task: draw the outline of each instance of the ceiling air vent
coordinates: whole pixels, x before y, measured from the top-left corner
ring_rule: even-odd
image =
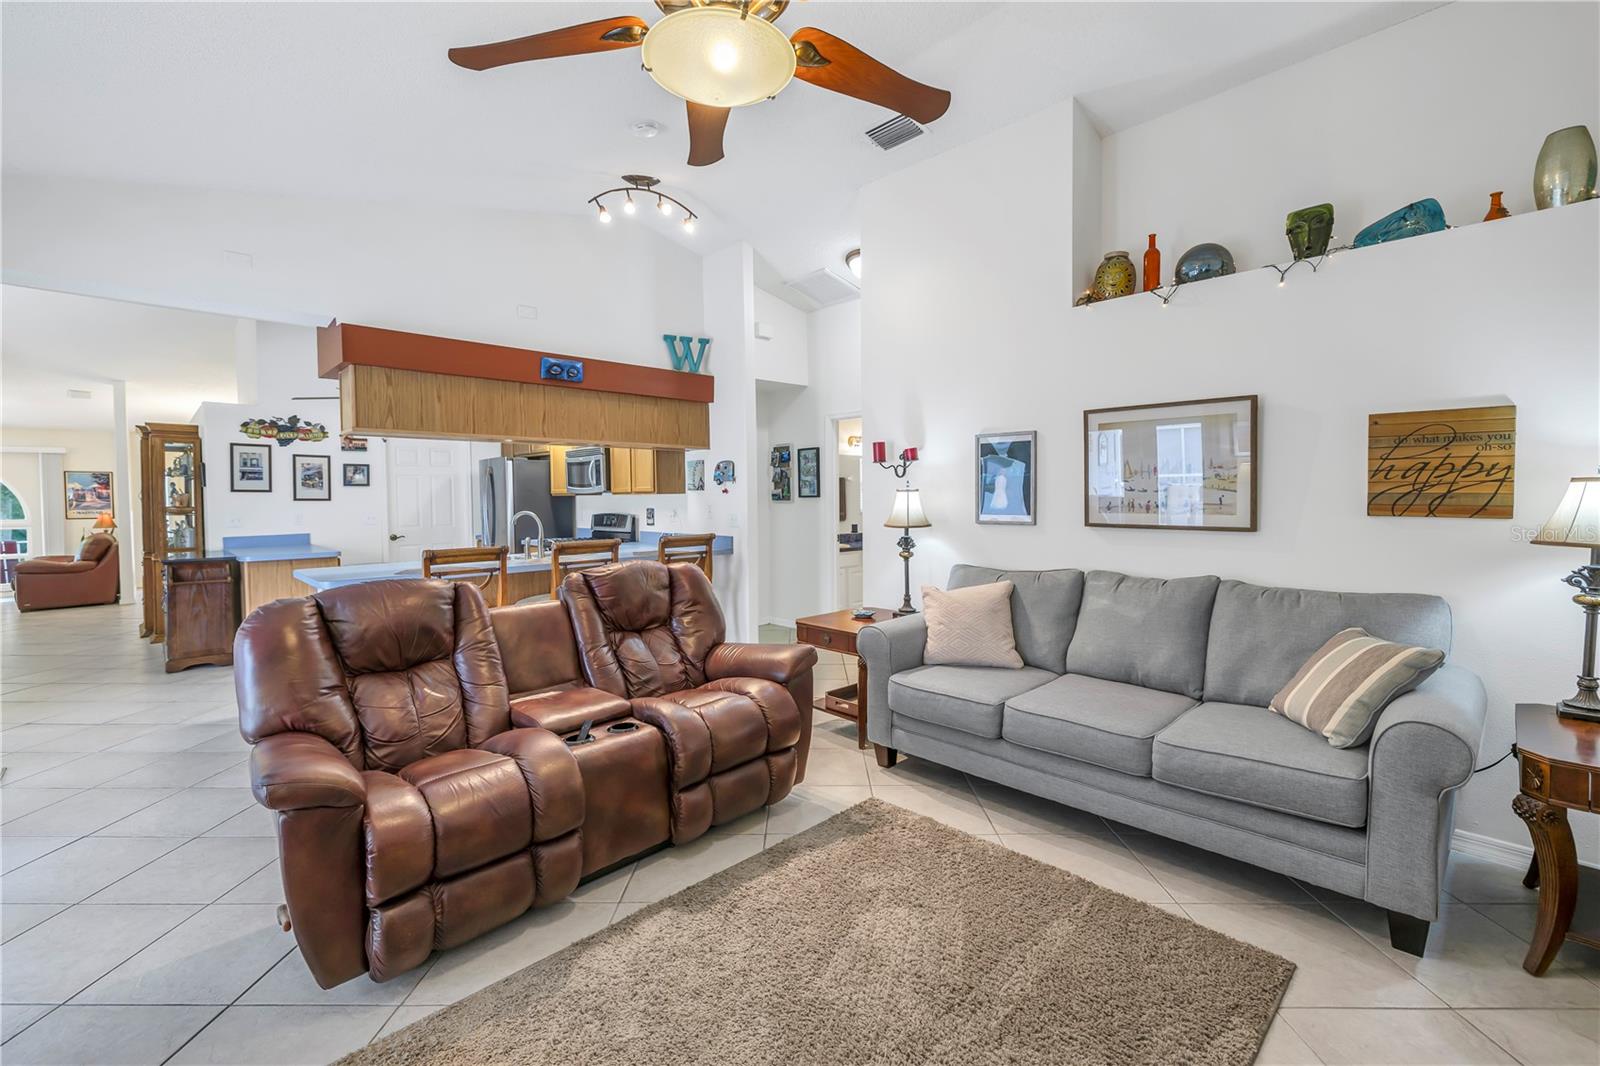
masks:
[[[899,115],[866,131],[866,136],[881,149],[887,150],[892,149],[922,134],[925,129],[915,121],[903,115]]]
[[[786,283],[789,287],[803,294],[820,306],[826,306],[859,297],[860,289],[852,280],[827,268],[823,268]]]
[[[67,394],[69,398],[77,400],[87,400],[92,399],[92,391],[78,388],[67,388]]]

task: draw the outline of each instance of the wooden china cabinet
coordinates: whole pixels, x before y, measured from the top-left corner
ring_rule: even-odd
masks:
[[[164,614],[166,561],[171,556],[191,556],[204,551],[202,454],[199,428],[191,424],[151,423],[137,426],[140,439],[143,618],[140,634],[158,643],[165,638]]]

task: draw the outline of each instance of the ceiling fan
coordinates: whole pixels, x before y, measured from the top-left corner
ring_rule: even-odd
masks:
[[[686,101],[690,139],[689,166],[706,166],[723,158],[723,136],[730,110],[771,98],[794,78],[884,107],[925,124],[940,118],[950,106],[951,93],[909,79],[826,31],[807,26],[787,37],[772,24],[789,6],[789,0],[654,0],[665,16],[652,26],[634,15],[609,18],[501,42],[449,49],[449,60],[467,69],[482,70],[521,62],[639,47],[643,67],[659,85]]]

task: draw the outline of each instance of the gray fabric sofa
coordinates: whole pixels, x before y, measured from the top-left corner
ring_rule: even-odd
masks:
[[[1485,716],[1485,692],[1477,676],[1448,661],[1423,684],[1387,706],[1364,746],[1337,750],[1319,735],[1265,709],[1269,701],[1310,655],[1338,630],[1356,625],[1383,639],[1450,650],[1451,616],[1445,600],[1427,595],[1341,593],[1266,587],[1209,576],[1161,580],[1101,571],[1005,571],[959,564],[951,572],[950,589],[1006,579],[1015,584],[1011,607],[1022,670],[923,664],[926,622],[914,614],[864,628],[857,641],[869,675],[867,731],[881,765],[892,766],[900,751],[1359,898],[1387,909],[1394,946],[1421,955],[1438,903],[1452,825],[1454,796],[1476,765]]]

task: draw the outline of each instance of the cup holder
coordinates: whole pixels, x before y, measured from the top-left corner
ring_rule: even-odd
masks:
[[[597,739],[595,736],[574,734],[563,739],[566,744],[574,746],[593,742]]]
[[[607,728],[607,732],[614,734],[627,733],[637,731],[639,727],[638,722],[628,721],[622,721],[611,724]]]

